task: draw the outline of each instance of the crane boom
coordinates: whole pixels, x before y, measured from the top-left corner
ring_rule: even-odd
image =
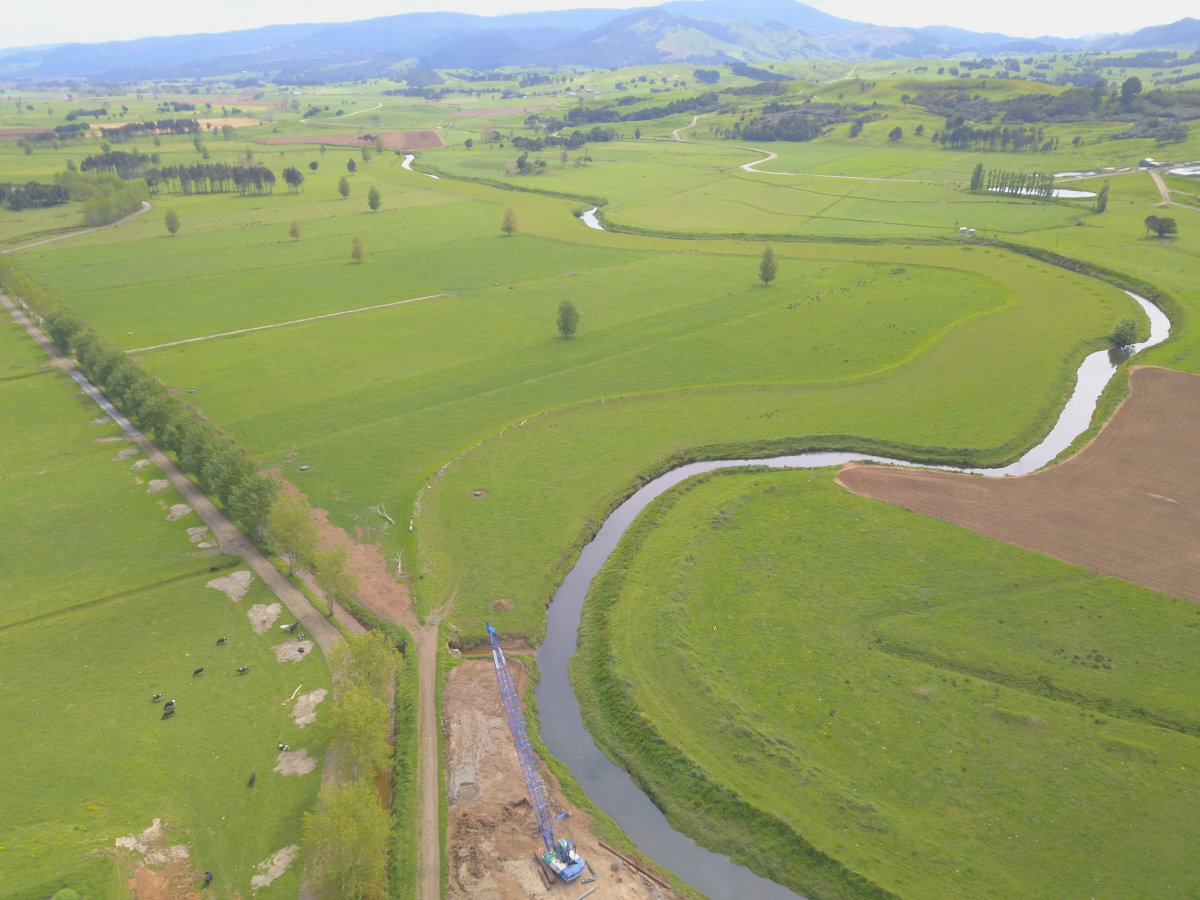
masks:
[[[556,838],[552,825],[548,798],[531,743],[519,696],[495,629],[489,622],[487,626],[501,699],[529,798],[546,851],[541,860],[564,881],[574,881],[588,865],[574,850],[574,843],[565,839]]]

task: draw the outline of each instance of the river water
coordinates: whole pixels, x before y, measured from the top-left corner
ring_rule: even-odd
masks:
[[[610,515],[560,586],[548,610],[546,638],[538,652],[540,680],[536,690],[542,736],[551,753],[564,763],[592,801],[612,817],[646,857],[673,871],[687,883],[715,900],[796,900],[800,895],[700,845],[671,827],[666,818],[626,772],[614,764],[601,752],[583,725],[578,703],[568,677],[568,661],[575,651],[582,607],[592,581],[638,513],[661,494],[693,475],[735,466],[758,465],[774,468],[818,468],[865,460],[905,465],[906,461],[846,452],[817,452],[763,459],[715,460],[683,465],[646,484]],[[994,469],[959,469],[951,467],[924,466],[998,477],[1030,473],[1050,463],[1088,427],[1099,396],[1119,366],[1131,354],[1166,340],[1171,322],[1156,306],[1127,291],[1151,319],[1150,339],[1120,351],[1098,351],[1085,358],[1078,371],[1076,388],[1048,437],[1011,465]]]

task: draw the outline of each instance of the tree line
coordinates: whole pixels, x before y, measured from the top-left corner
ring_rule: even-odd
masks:
[[[119,349],[70,310],[62,306],[45,317],[43,324],[50,337],[63,352],[73,354],[85,375],[142,430],[152,435],[159,446],[175,455],[182,470],[195,477],[206,493],[220,502],[231,519],[253,535],[262,533],[278,490],[275,480],[259,474],[253,461],[229,439]]]
[[[79,166],[82,172],[112,172],[122,179],[143,178],[152,193],[181,193],[186,195],[236,192],[242,195],[272,194],[276,180],[275,173],[261,163],[236,165],[206,162],[159,167],[155,165],[159,159],[158,154],[118,151],[112,151],[86,157]]]
[[[973,170],[969,190],[993,192],[1050,199],[1054,191],[1054,173],[1028,173],[997,169],[985,170],[982,163],[978,163]]]
[[[25,184],[0,183],[0,204],[6,208],[15,211],[33,208],[43,208],[66,203],[70,198],[68,188],[59,184],[49,185],[31,181]]]
[[[980,150],[1004,152],[1049,152],[1058,148],[1058,138],[1046,139],[1042,128],[995,126],[988,128],[978,128],[963,124],[936,133],[931,137],[932,142],[940,145],[943,149],[966,150]]]

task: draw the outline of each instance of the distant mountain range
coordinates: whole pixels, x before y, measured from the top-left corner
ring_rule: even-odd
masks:
[[[1200,21],[1193,18],[1100,39],[1020,38],[940,26],[913,28],[883,27],[836,17],[794,0],[671,0],[658,6],[627,10],[589,8],[488,17],[456,13],[412,13],[337,24],[280,25],[232,32],[0,50],[0,78],[24,80],[88,79],[95,81],[218,76],[257,77],[282,82],[330,81],[400,74],[410,68],[492,69],[507,66],[574,66],[592,68],[676,62],[702,64],[793,59],[875,59],[1027,54],[1050,51],[1157,49],[1193,50],[1200,47]]]

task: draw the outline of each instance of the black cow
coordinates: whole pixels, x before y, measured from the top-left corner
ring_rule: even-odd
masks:
[[[162,699],[162,693],[155,693],[152,697],[152,702],[156,702]]]
[[[205,670],[204,666],[199,668],[195,669],[193,673],[193,677],[199,676],[203,674]]]
[[[164,709],[161,718],[166,719],[174,715],[176,711],[174,707],[169,707]]]
[[[248,666],[244,666],[237,669],[237,674],[242,675],[246,674],[250,668]]]
[[[256,772],[252,772],[250,776],[247,784],[248,788],[253,788],[256,780]]]
[[[218,646],[225,644],[227,641],[227,637],[223,636],[217,639],[216,644]]]

